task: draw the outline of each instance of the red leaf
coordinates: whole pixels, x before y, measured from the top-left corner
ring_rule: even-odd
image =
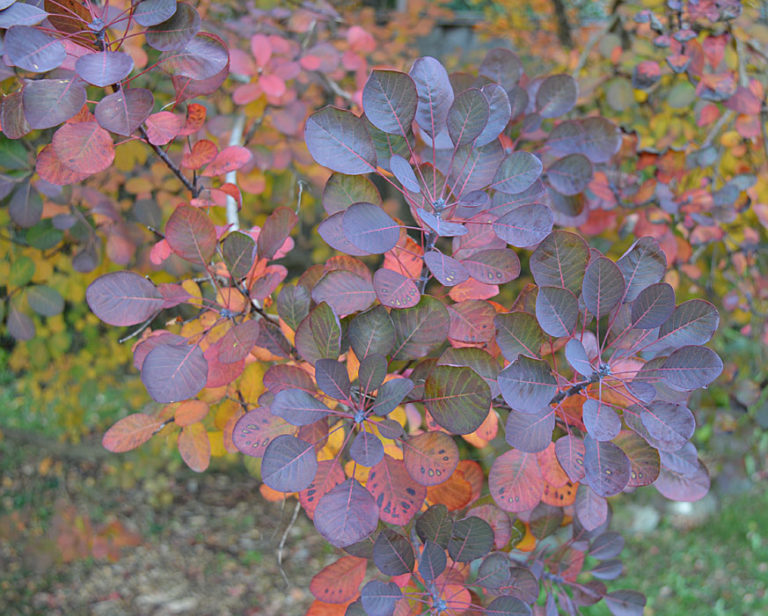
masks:
[[[52,145],[47,145],[39,152],[36,163],[36,170],[42,179],[52,184],[60,186],[71,184],[78,183],[87,178],[89,174],[76,172],[64,166],[55,153]]]
[[[110,451],[117,453],[129,451],[134,449],[148,440],[161,428],[162,422],[148,415],[140,413],[135,413],[120,420],[111,427],[105,434],[102,441],[103,447]]]
[[[218,151],[217,147],[211,140],[203,139],[194,144],[191,151],[185,152],[181,162],[181,166],[190,169],[198,169],[204,165],[209,163],[216,158]]]
[[[154,145],[165,145],[174,139],[181,132],[181,120],[171,112],[163,111],[150,115],[145,122],[147,129],[147,133],[149,142]]]
[[[89,174],[97,173],[106,169],[112,164],[115,155],[113,142],[108,132],[102,128],[94,121],[62,125],[54,135],[52,141],[53,150],[62,165],[69,169],[78,173]]]
[[[187,108],[187,112],[186,123],[179,133],[179,135],[184,136],[196,133],[204,126],[207,112],[205,106],[195,103],[190,103]]]
[[[206,168],[201,175],[207,177],[212,177],[225,174],[238,169],[249,162],[251,158],[251,154],[249,150],[240,146],[230,146],[220,151],[214,160]]]
[[[351,556],[344,556],[335,562],[327,566],[314,576],[310,584],[310,590],[315,597],[321,601],[334,604],[345,603],[355,598],[359,592],[359,587],[365,576],[367,560]]]

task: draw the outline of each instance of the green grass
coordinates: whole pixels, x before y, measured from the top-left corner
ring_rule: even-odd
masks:
[[[609,589],[630,588],[643,592],[648,599],[645,615],[650,616],[768,616],[768,490],[759,486],[752,493],[724,499],[720,509],[703,526],[687,531],[674,528],[664,521],[654,532],[640,536],[628,537],[626,546],[621,555],[625,566],[625,574],[617,580],[606,583]],[[590,616],[609,616],[609,609],[602,603],[583,611]]]

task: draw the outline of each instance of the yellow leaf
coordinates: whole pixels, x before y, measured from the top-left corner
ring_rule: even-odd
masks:
[[[254,362],[247,365],[238,381],[240,392],[247,403],[256,406],[259,398],[265,390],[263,379],[265,371],[265,366],[261,363]]]

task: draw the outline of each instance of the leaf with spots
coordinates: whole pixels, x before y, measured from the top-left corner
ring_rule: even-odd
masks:
[[[454,286],[468,279],[469,274],[463,264],[455,259],[442,253],[439,250],[435,249],[425,253],[424,260],[432,275],[444,286]]]
[[[344,473],[338,460],[332,459],[318,462],[318,468],[314,478],[307,488],[299,491],[299,501],[310,519],[313,519],[315,510],[321,498],[334,487],[342,483],[345,479]]]
[[[367,560],[353,556],[343,556],[324,568],[311,579],[310,586],[310,591],[318,600],[328,603],[338,604],[347,602],[358,596],[360,587],[365,577]]]
[[[628,487],[634,488],[652,484],[659,475],[661,466],[659,450],[651,446],[638,434],[630,430],[623,430],[613,441],[628,457],[631,465],[630,476]]]
[[[619,447],[608,441],[597,441],[589,437],[584,437],[585,451],[584,457],[585,479],[597,495],[605,497],[612,496],[622,491],[629,483],[631,467],[629,459]]]
[[[458,448],[455,442],[448,434],[438,431],[428,431],[415,436],[404,443],[404,464],[408,473],[415,481],[424,486],[432,486],[437,485],[447,480],[457,467],[459,456]]]
[[[517,512],[531,509],[539,503],[544,489],[544,481],[535,454],[529,454],[513,449],[506,452],[494,460],[488,478],[489,488],[492,496],[497,505],[506,512]]]
[[[268,407],[259,407],[243,415],[236,423],[232,435],[233,443],[238,450],[246,455],[254,457],[262,457],[267,446],[275,438],[281,435],[291,434],[295,433],[296,428],[281,418],[273,415]]]
[[[402,460],[397,460],[385,454],[382,460],[371,469],[368,476],[366,487],[373,497],[378,508],[380,519],[385,522],[402,526],[408,523],[419,510],[426,496],[426,488],[410,476]]]

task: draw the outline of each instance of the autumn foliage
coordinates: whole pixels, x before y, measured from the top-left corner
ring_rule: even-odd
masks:
[[[743,276],[755,263],[759,232],[739,223],[763,192],[754,170],[766,160],[739,162],[764,136],[764,84],[749,75],[737,3],[673,2],[665,13],[617,4],[600,27],[574,32],[574,53],[550,44],[553,73],[533,75],[513,50],[495,47],[466,70],[451,72],[435,57],[413,57],[395,25],[378,26],[368,12],[355,23],[325,4],[267,11],[156,0],[98,6],[65,0],[37,5],[0,0],[8,86],[0,110],[7,174],[2,181],[11,238],[40,250],[64,251],[76,273],[95,272],[83,299],[101,322],[128,329],[134,367],[155,405],[120,419],[104,434],[103,445],[114,453],[134,449],[158,434],[172,435],[187,466],[202,473],[215,455],[239,454],[256,459],[264,497],[297,500],[320,534],[343,554],[313,578],[311,615],[569,614],[602,600],[616,616],[641,614],[645,601],[640,593],[605,586],[621,574],[622,537],[611,529],[610,497],[650,485],[672,500],[694,501],[708,493],[710,478],[691,440],[696,424],[688,398],[720,377],[725,364],[707,345],[721,322],[716,306],[680,285],[702,273],[694,255],[723,245]],[[60,291],[17,272],[6,288],[8,333],[20,342],[34,337],[35,316],[54,317],[66,308]],[[752,279],[732,302],[754,300]],[[681,111],[682,122],[664,115],[668,107]]]

